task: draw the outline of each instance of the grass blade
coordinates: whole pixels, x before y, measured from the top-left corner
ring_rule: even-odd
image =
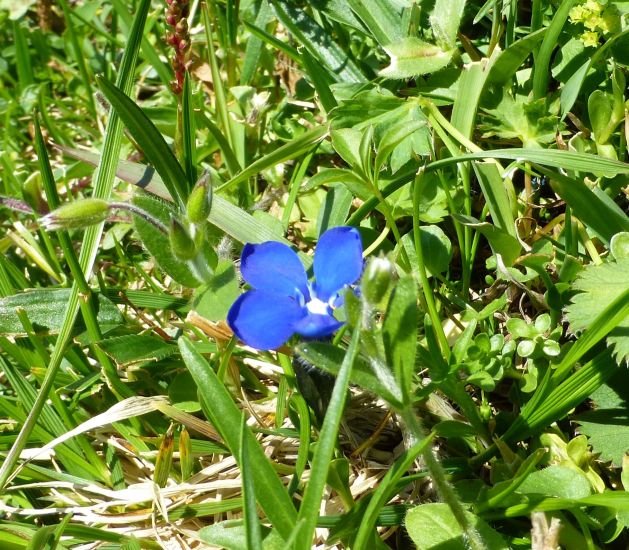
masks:
[[[313,20],[303,9],[298,9],[285,0],[272,0],[272,5],[279,20],[289,31],[311,54],[319,62],[330,70],[332,74],[336,76],[338,82],[364,82],[366,78],[358,67],[320,25]]]
[[[64,356],[64,352],[71,335],[79,304],[79,284],[74,282],[65,312],[64,322],[54,348],[46,374],[33,407],[30,412],[0,469],[0,493],[4,490],[20,454],[24,448],[35,425],[42,407],[47,399]],[[107,199],[111,194],[122,138],[122,126],[117,116],[113,112],[109,120],[102,157],[95,178],[94,197]],[[139,45],[151,0],[141,0],[137,10],[132,31],[129,38],[129,43],[122,60],[118,80],[119,87],[127,94],[131,90]],[[86,229],[79,260],[84,273],[91,273],[104,223]]]
[[[212,416],[210,420],[220,433],[236,459],[240,462],[242,456],[241,437],[241,413],[230,395],[209,364],[196,350],[191,342],[185,337],[181,337],[178,342],[182,357],[197,385],[201,398],[206,400],[208,410]],[[253,466],[252,474],[260,504],[274,526],[285,540],[289,538],[297,517],[295,509],[285,489],[252,432],[247,429],[244,436],[248,441],[250,458]]]
[[[131,134],[160,175],[165,186],[176,203],[184,206],[187,195],[184,185],[186,175],[179,164],[174,154],[150,119],[144,113],[140,107],[116,86],[103,78],[98,76],[97,81],[103,93]]]
[[[547,92],[551,57],[553,51],[557,45],[559,36],[568,18],[569,13],[576,0],[564,0],[559,6],[553,17],[552,21],[544,38],[537,54],[533,68],[533,99],[539,99],[545,96]]]
[[[360,337],[360,332],[359,328],[354,328],[350,343],[338,373],[318,441],[314,453],[310,475],[299,511],[294,537],[296,550],[310,546],[316,525],[321,501],[332,457],[345,404],[346,394],[353,366],[357,356]]]
[[[259,519],[257,513],[255,487],[252,470],[253,466],[251,462],[249,447],[249,440],[246,436],[248,428],[246,424],[246,418],[242,414],[241,429],[241,437],[240,441],[241,449],[241,462],[242,488],[244,504],[244,521],[247,544],[247,548],[253,550],[262,550],[262,539]]]

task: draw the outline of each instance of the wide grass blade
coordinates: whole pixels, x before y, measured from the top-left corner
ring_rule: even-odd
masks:
[[[240,462],[242,457],[241,436],[241,413],[229,393],[212,368],[186,337],[180,337],[179,346],[182,357],[197,385],[200,396],[206,403],[206,409],[212,415],[210,419],[226,442],[236,460]],[[256,495],[261,506],[277,530],[285,540],[289,538],[297,518],[297,513],[285,489],[252,432],[247,428],[244,435],[247,439],[249,455],[252,466],[252,476],[256,489]]]
[[[499,149],[467,154],[456,157],[441,159],[426,165],[426,171],[430,171],[461,162],[491,158],[533,163],[560,169],[571,170],[606,177],[613,177],[619,174],[629,174],[629,164],[591,154],[564,150],[536,149],[514,148],[510,149]]]
[[[548,28],[536,57],[533,69],[533,99],[539,99],[545,96],[547,92],[551,58],[553,50],[557,47],[559,36],[568,18],[569,13],[576,0],[564,0],[559,5]]]
[[[539,171],[549,177],[552,189],[571,207],[574,214],[581,222],[595,231],[607,242],[617,233],[624,231],[629,231],[629,217],[612,201],[605,201],[600,198],[580,179],[571,178],[550,170],[538,168]]]
[[[310,546],[316,525],[321,501],[332,457],[345,404],[347,389],[351,376],[352,369],[357,356],[360,337],[360,330],[355,328],[348,348],[338,373],[318,441],[315,448],[309,480],[306,486],[299,512],[293,537],[295,541],[293,548],[297,550]]]
[[[187,194],[185,184],[186,176],[174,154],[150,119],[144,113],[140,107],[136,104],[116,86],[100,76],[97,80],[104,95],[136,141],[162,178],[163,182],[174,201],[180,205],[184,205]]]

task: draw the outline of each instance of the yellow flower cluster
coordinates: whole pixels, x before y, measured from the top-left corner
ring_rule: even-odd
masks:
[[[597,0],[586,0],[585,2],[573,7],[569,13],[569,17],[572,23],[581,24],[587,29],[581,34],[580,38],[585,46],[597,46],[602,35],[613,32],[618,29],[619,23],[618,15],[614,7],[608,7]]]

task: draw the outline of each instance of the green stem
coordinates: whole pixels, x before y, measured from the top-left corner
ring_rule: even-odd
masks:
[[[413,230],[415,249],[417,260],[419,277],[426,303],[427,309],[433,325],[433,329],[435,332],[440,345],[443,356],[448,361],[451,353],[449,345],[439,317],[434,298],[428,279],[423,253],[419,220],[419,202],[420,202],[418,181],[423,175],[423,169],[421,169],[417,176],[413,190]]]
[[[440,496],[443,500],[448,505],[456,520],[466,535],[468,544],[472,550],[483,550],[487,548],[476,529],[470,523],[466,515],[466,512],[454,489],[448,480],[442,465],[435,455],[430,447],[426,447],[421,453],[434,484]],[[420,422],[411,406],[407,406],[401,412],[401,416],[412,438],[411,445],[424,440],[426,436]]]

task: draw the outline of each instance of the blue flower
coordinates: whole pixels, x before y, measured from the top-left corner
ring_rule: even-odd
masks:
[[[315,249],[313,270],[315,277],[314,282],[309,283],[305,269],[296,253],[288,246],[278,242],[270,241],[260,244],[245,244],[241,257],[241,272],[244,279],[253,289],[244,293],[234,302],[227,316],[227,322],[236,335],[247,345],[262,350],[276,349],[296,333],[308,338],[318,338],[329,336],[344,324],[333,317],[333,309],[342,304],[341,291],[358,280],[363,267],[361,238],[357,229],[350,227],[337,227],[324,232]]]

